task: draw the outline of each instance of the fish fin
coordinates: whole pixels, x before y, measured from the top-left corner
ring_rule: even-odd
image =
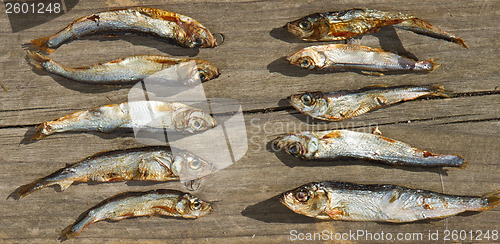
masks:
[[[329,210],[325,210],[325,213],[329,215],[327,216],[330,216],[330,218],[336,220],[340,219],[340,216],[344,216],[345,214],[343,210],[336,208]]]
[[[449,98],[450,97],[449,93],[451,92],[449,91],[447,91],[443,86],[439,85],[432,85],[430,86],[429,87],[430,95],[436,96],[445,97]]]
[[[60,187],[61,191],[63,191],[67,189],[73,182],[74,181],[62,181],[57,183]]]
[[[435,62],[435,61],[440,59],[428,59],[430,60],[416,62],[420,65],[424,66],[428,65],[431,67],[423,69],[426,71],[432,72],[433,71],[437,68],[441,66],[442,65]]]
[[[488,205],[483,209],[480,210],[486,210],[494,208],[500,205],[500,191],[496,191],[494,192],[488,193],[481,195],[482,200],[483,199],[485,199],[488,201]]]
[[[380,131],[378,126],[377,125],[374,129],[373,127],[372,134],[377,135],[382,135],[382,132]]]
[[[363,73],[361,74],[376,76],[384,76],[384,74],[380,72],[368,71],[363,71],[365,70],[359,72]]]
[[[46,122],[43,123],[37,127],[35,134],[32,136],[31,140],[39,140],[44,138],[50,134],[50,125]]]
[[[30,42],[23,44],[23,48],[29,50],[37,50],[42,52],[48,54],[52,53],[54,50],[53,48],[49,48],[47,44],[47,43],[51,36],[47,36],[47,37],[40,38],[32,40]]]
[[[84,218],[67,227],[62,231],[60,236],[59,239],[60,241],[64,241],[71,238],[75,237],[80,234],[83,230],[85,228],[89,225],[95,222],[99,221],[92,217],[90,217],[87,213]]]

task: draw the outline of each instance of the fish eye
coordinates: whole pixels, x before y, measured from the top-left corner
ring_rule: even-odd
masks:
[[[191,169],[196,170],[200,169],[202,165],[202,163],[198,160],[194,160],[190,162],[190,165],[189,165]]]
[[[198,129],[201,127],[201,123],[199,121],[195,121],[194,123],[193,121],[193,126]]]
[[[312,25],[310,21],[308,20],[303,20],[305,21],[301,21],[299,24],[299,27],[304,30],[306,30],[306,31],[311,29],[312,27]]]
[[[304,58],[299,61],[300,67],[308,69],[311,67],[312,63],[309,59],[310,58]]]
[[[312,106],[310,105],[314,104],[314,98],[308,93],[304,94],[303,94],[300,99],[303,104],[307,106]]]
[[[200,38],[196,38],[193,43],[194,46],[198,47],[202,45],[202,40]]]
[[[300,145],[298,143],[294,143],[294,144],[289,145],[287,149],[290,154],[297,155],[299,152],[300,151],[299,148]]]
[[[102,115],[102,112],[99,110],[94,110],[90,111],[91,115],[94,116],[98,117]]]
[[[301,189],[295,193],[295,198],[300,202],[306,202],[308,201],[310,197],[308,191],[304,190],[305,189]]]
[[[205,81],[207,78],[205,71],[201,69],[199,69],[198,72],[199,72],[199,76],[200,80]]]
[[[199,201],[198,200],[194,201],[191,205],[191,209],[196,210],[200,210],[202,206],[202,203]]]

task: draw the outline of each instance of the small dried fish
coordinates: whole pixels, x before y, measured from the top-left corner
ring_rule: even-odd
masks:
[[[365,159],[380,161],[396,166],[402,165],[406,166],[427,167],[465,167],[466,163],[459,155],[442,155],[415,148],[405,143],[377,135],[346,130],[333,130],[331,131],[311,132],[307,131],[297,133],[293,133],[280,137],[275,140],[275,145],[279,148],[296,157],[307,160],[320,159],[336,159],[341,157],[345,157]]]
[[[382,49],[363,46],[359,45],[337,44],[332,44],[328,45],[312,46],[297,51],[286,58],[292,64],[310,70],[343,70],[350,69],[372,71],[432,71],[438,66],[432,60],[422,61],[415,61],[405,57],[392,53],[383,51]]]
[[[195,61],[201,81],[207,81],[216,78],[220,75],[219,69],[206,61],[197,59],[177,58],[164,56],[148,55],[143,55],[131,56],[105,63],[98,64],[87,67],[71,68],[61,65],[48,57],[34,51],[28,51],[27,58],[29,63],[37,68],[66,78],[85,83],[107,85],[121,85],[139,81],[165,69],[184,62]]]
[[[400,13],[392,13],[369,9],[359,9],[355,8],[353,9],[324,13],[316,13],[291,22],[287,23],[286,28],[292,34],[305,41],[326,41],[343,40],[367,33],[373,33],[378,32],[381,27],[392,25],[398,28],[409,30],[416,33],[453,42],[467,48],[464,40],[452,34],[446,32],[417,17]]]
[[[63,44],[71,40],[77,39],[84,36],[92,35],[97,33],[122,32],[128,33],[133,32],[142,33],[157,36],[163,39],[172,40],[184,47],[188,47],[192,48],[197,47],[209,48],[217,46],[217,42],[208,29],[195,20],[189,17],[175,13],[153,8],[139,7],[134,8],[118,9],[100,12],[92,15],[79,18],[65,28],[54,35],[33,40],[29,43],[25,44],[26,47],[49,53]]]
[[[15,194],[19,199],[37,190],[54,185],[59,185],[62,191],[66,189],[75,182],[104,182],[133,180],[138,181],[167,181],[178,180],[181,178],[197,179],[210,173],[216,168],[212,164],[190,152],[178,149],[172,150],[170,147],[163,146],[159,147],[147,147],[98,153],[75,164],[70,165],[32,183],[21,187]]]
[[[210,204],[188,193],[184,193],[176,190],[159,189],[145,192],[126,192],[107,199],[87,211],[83,217],[62,231],[60,239],[63,241],[78,235],[89,225],[96,222],[108,219],[114,221],[119,221],[127,218],[134,217],[160,215],[166,216],[186,218],[194,219],[202,217],[211,213],[213,209]]]
[[[317,119],[332,121],[338,121],[358,116],[372,110],[388,106],[399,102],[411,100],[424,96],[434,96],[449,97],[445,92],[443,86],[429,85],[422,86],[398,86],[392,87],[376,86],[372,86],[356,90],[346,90],[328,93],[316,92],[310,92],[293,95],[289,98],[291,105],[301,112]]]
[[[32,139],[38,140],[55,133],[70,131],[90,132],[97,131],[107,133],[120,128],[126,129],[131,128],[162,129],[169,131],[173,131],[194,133],[206,130],[216,126],[216,121],[208,114],[203,111],[181,103],[173,102],[149,101],[135,101],[103,106],[88,110],[76,112],[65,116],[53,121],[43,122],[37,129]]]
[[[366,185],[332,181],[325,181],[306,184],[296,189],[283,193],[279,200],[290,209],[299,214],[320,219],[328,219],[350,221],[369,221],[403,223],[427,219],[442,218],[468,211],[484,211],[497,207],[500,203],[500,191],[478,196],[463,196],[443,194],[435,192],[408,188],[395,185]]]

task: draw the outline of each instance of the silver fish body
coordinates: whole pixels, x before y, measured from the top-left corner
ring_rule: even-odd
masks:
[[[172,149],[165,146],[151,147],[137,148],[99,153],[83,160],[75,164],[68,166],[34,182],[20,188],[15,194],[19,197],[23,197],[37,190],[53,185],[59,185],[62,191],[75,182],[104,182],[133,180],[138,181],[169,181],[183,179],[194,179],[202,177],[214,171],[215,167],[210,163],[190,152],[178,149]]]
[[[338,121],[358,116],[372,110],[388,106],[399,102],[411,100],[424,96],[437,96],[448,97],[442,86],[407,86],[385,87],[375,86],[349,91],[342,91],[325,93],[319,92],[311,92],[293,95],[289,99],[292,106],[301,112],[317,119],[332,121]]]
[[[395,27],[412,31],[416,33],[453,42],[467,48],[464,40],[455,35],[446,32],[432,25],[426,21],[418,18],[414,16],[401,13],[393,13],[370,9],[364,9],[354,8],[354,9],[312,14],[286,24],[285,28],[291,33],[300,39],[306,41],[331,41],[348,39],[362,34],[378,32],[381,27],[393,25]]]
[[[118,32],[137,32],[156,36],[168,40],[172,40],[184,47],[213,47],[217,46],[217,42],[208,29],[195,20],[187,16],[165,11],[160,9],[141,7],[118,9],[101,12],[79,18],[62,30],[51,36],[33,40],[25,45],[31,48],[50,53],[56,48],[69,41],[85,36],[92,35],[97,33]]]
[[[206,61],[197,59],[177,58],[165,56],[151,55],[143,55],[131,56],[105,63],[97,64],[86,67],[72,68],[61,65],[48,57],[33,51],[28,51],[27,58],[31,65],[39,69],[70,79],[84,83],[106,85],[121,85],[139,81],[144,79],[156,73],[173,66],[182,63],[192,61],[196,62],[199,77],[201,81],[207,81],[216,78],[220,75],[219,69]]]
[[[462,196],[443,194],[435,192],[408,188],[395,185],[366,185],[332,181],[310,183],[293,190],[283,193],[280,198],[281,202],[296,213],[320,219],[326,219],[350,221],[369,221],[403,223],[427,219],[442,218],[468,211],[483,211],[494,208],[500,204],[500,191],[478,196]]]
[[[465,162],[459,155],[442,155],[415,148],[405,143],[373,134],[344,130],[333,130],[331,131],[290,133],[275,140],[277,147],[296,157],[307,160],[322,159],[336,159],[344,157],[374,160],[397,166],[399,165],[419,167],[465,167]]]
[[[117,221],[132,217],[149,216],[158,215],[194,219],[202,217],[211,213],[213,209],[210,204],[190,194],[174,190],[159,189],[145,192],[129,192],[120,194],[105,200],[99,204],[87,211],[86,215],[62,231],[60,239],[65,240],[77,236],[89,225],[96,222],[108,219],[113,221]]]
[[[347,70],[351,69],[355,70],[376,71],[384,72],[387,71],[433,71],[437,66],[432,60],[422,61],[415,61],[405,57],[376,48],[372,48],[360,45],[338,44],[313,46],[302,49],[288,56],[287,59],[291,64],[307,69],[314,70]]]
[[[53,121],[44,122],[38,127],[33,139],[39,140],[51,134],[69,131],[73,131],[88,132],[97,131],[106,133],[118,129],[142,128],[155,130],[160,129],[188,133],[194,133],[206,130],[216,126],[216,121],[208,114],[203,111],[181,103],[173,102],[149,101],[135,101],[103,106],[88,110],[76,112],[65,116]]]

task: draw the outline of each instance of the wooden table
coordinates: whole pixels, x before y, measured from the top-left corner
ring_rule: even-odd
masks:
[[[215,202],[215,213],[195,221],[167,218],[138,218],[115,222],[102,222],[91,225],[78,237],[67,242],[128,242],[245,242],[272,243],[290,240],[292,230],[303,233],[319,232],[346,233],[364,230],[374,233],[421,233],[427,241],[430,233],[439,232],[439,241],[443,241],[445,230],[465,230],[474,232],[500,229],[500,209],[474,214],[464,214],[440,220],[401,224],[320,221],[295,214],[276,201],[275,195],[312,181],[335,180],[362,183],[389,183],[453,194],[475,195],[500,189],[500,143],[499,40],[500,3],[494,0],[388,1],[378,0],[369,5],[364,1],[179,1],[112,0],[97,2],[83,0],[64,15],[33,28],[13,33],[4,10],[0,15],[0,68],[2,75],[0,82],[7,90],[0,89],[0,197],[0,240],[4,242],[56,243],[61,230],[73,223],[80,214],[106,198],[124,191],[143,191],[159,188],[186,189],[178,181],[157,184],[124,182],[97,184],[76,184],[62,193],[50,188],[39,191],[21,200],[6,199],[16,188],[97,152],[141,146],[131,135],[103,135],[79,133],[63,133],[32,143],[28,140],[37,125],[75,111],[126,101],[128,89],[87,85],[33,70],[26,62],[21,44],[35,38],[55,33],[75,19],[98,11],[129,6],[155,7],[191,16],[215,32],[225,34],[226,40],[222,46],[212,49],[184,49],[147,37],[134,35],[116,38],[92,37],[74,41],[59,48],[50,56],[69,67],[83,66],[135,54],[163,54],[194,57],[208,60],[220,68],[223,74],[217,79],[204,83],[204,89],[209,98],[236,98],[242,105],[247,126],[249,148],[246,156],[229,167],[204,178],[201,187],[193,193],[201,198]],[[314,12],[353,8],[362,7],[413,14],[465,39],[470,49],[465,49],[455,44],[388,27],[376,34],[363,36],[361,44],[423,59],[437,59],[442,66],[430,73],[369,76],[354,72],[316,73],[292,67],[281,58],[312,43],[299,42],[279,28],[287,22]],[[461,154],[469,163],[467,169],[417,169],[389,166],[358,160],[327,162],[305,162],[281,153],[270,152],[266,145],[278,135],[289,132],[313,129],[324,130],[342,128],[369,132],[378,125],[384,136],[406,142],[416,147],[443,154]],[[451,98],[421,99],[382,109],[342,122],[320,123],[310,120],[290,107],[283,99],[301,91],[356,89],[374,84],[393,85],[414,84],[439,84],[455,93]],[[367,238],[360,237],[357,241],[363,242]]]

